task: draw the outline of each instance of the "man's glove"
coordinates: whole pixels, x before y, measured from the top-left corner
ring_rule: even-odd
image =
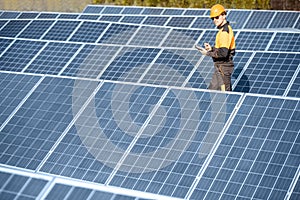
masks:
[[[197,45],[194,47],[200,51],[202,55],[207,55],[207,50],[202,47],[201,47]]]

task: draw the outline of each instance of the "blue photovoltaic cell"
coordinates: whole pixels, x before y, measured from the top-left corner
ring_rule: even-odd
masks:
[[[200,36],[202,32],[202,30],[196,30],[178,29],[172,29],[172,30],[162,45],[164,47],[169,47],[188,48],[194,48],[194,46],[196,42]]]
[[[43,50],[26,69],[25,72],[43,74],[58,74],[69,61],[77,51],[81,45],[80,44],[64,43],[58,43],[50,42]]]
[[[133,14],[131,15],[140,14],[142,12],[143,8],[141,7],[124,7],[124,8],[121,14]]]
[[[7,23],[0,31],[0,36],[5,37],[13,37],[17,36],[20,32],[30,21],[28,20],[15,20]]]
[[[122,22],[126,23],[141,24],[141,22],[147,17],[145,16],[124,16],[121,21]]]
[[[45,42],[33,41],[20,40],[16,40],[9,48],[0,58],[0,70],[13,71],[17,71],[19,72],[23,70],[23,69],[32,59],[39,51],[45,44]]]
[[[99,15],[85,14],[83,14],[79,16],[79,19],[93,20],[97,20],[99,17]]]
[[[168,22],[167,26],[176,27],[186,27],[184,28],[190,27],[191,23],[195,20],[195,17],[172,17],[170,21]]]
[[[216,28],[216,27],[213,22],[209,17],[198,17],[195,21],[192,26],[192,28],[210,29],[212,29]]]
[[[154,48],[140,48],[124,47],[117,57],[114,60],[107,68],[100,78],[106,80],[121,80],[126,81],[137,82],[145,71],[149,66],[153,60],[157,55],[159,53],[160,49]]]
[[[201,56],[198,51],[192,50],[164,50],[160,55],[155,62],[143,77],[141,81],[143,83],[172,86],[182,86],[186,83],[187,79],[190,74],[194,69]]]
[[[101,13],[101,11],[105,8],[101,6],[88,6],[84,9],[83,13],[99,14]]]
[[[205,42],[209,43],[212,46],[214,46],[215,42],[215,38],[217,33],[217,30],[205,30],[204,34],[203,35],[200,39],[198,43],[199,46],[203,46]]]
[[[163,13],[161,14],[164,15],[171,15],[173,16],[176,15],[174,16],[178,15],[182,15],[184,11],[184,9],[165,9]]]
[[[272,42],[269,48],[268,47],[268,51],[291,52],[299,52],[300,46],[300,33],[283,33],[277,32],[275,37]]]
[[[214,143],[217,139],[222,130],[223,125],[233,109],[239,98],[238,94],[229,96],[222,94],[184,90],[170,90],[155,113],[152,117],[148,125],[146,126],[130,152],[121,164],[109,185],[174,197],[184,198],[193,183],[203,164],[207,155],[211,150]]]
[[[4,28],[4,25],[9,21],[7,20],[1,20],[0,23],[0,30],[1,30],[3,26]]]
[[[1,187],[0,194],[2,200],[17,199],[32,200],[37,198],[38,196],[42,191],[46,185],[48,181],[46,180],[36,178],[28,177],[20,175],[3,172],[0,172],[0,176],[2,183],[4,187]]]
[[[123,7],[119,6],[121,7],[116,7],[112,6],[114,7],[107,6],[105,7],[104,8],[101,13],[102,14],[120,14],[123,9]]]
[[[1,51],[0,56],[4,51],[10,44],[13,40],[11,39],[4,39],[0,38],[0,53]]]
[[[54,25],[47,33],[42,39],[47,40],[60,40],[64,41],[68,39],[68,38],[78,25],[81,22],[77,21],[70,21],[60,20],[62,21],[57,21]]]
[[[48,13],[42,13],[37,17],[40,19],[54,19],[58,17],[59,15],[60,14]]]
[[[63,75],[76,77],[97,78],[98,76],[112,60],[119,49],[121,47],[111,46],[89,45],[85,45],[82,49],[74,59],[66,68],[62,74]]]
[[[273,20],[269,27],[270,28],[293,28],[293,26],[295,22],[299,16],[299,13],[297,12],[276,12],[275,18]]]
[[[228,14],[227,19],[234,30],[235,29],[242,29],[244,25],[244,24],[250,15],[251,13],[251,11],[239,10],[230,10],[230,12]]]
[[[40,77],[37,77],[22,75],[4,73],[0,73],[0,123],[0,127],[2,126],[5,121],[6,120],[7,120],[9,116],[19,104],[27,94],[34,86],[36,84]]]
[[[20,12],[10,11],[5,11],[0,15],[0,19],[13,19],[17,18],[20,14]]]
[[[250,59],[253,53],[251,52],[240,52],[238,50],[233,58],[234,64],[234,70],[232,76],[231,84],[233,85],[238,77],[239,77],[242,72],[242,71],[247,64],[247,63]],[[247,83],[247,75],[246,77],[243,73],[240,78],[245,84],[244,90],[240,92],[249,92],[250,84],[251,83]],[[248,86],[248,87],[246,86],[247,84]]]
[[[80,42],[95,43],[99,37],[101,35],[108,25],[108,23],[94,22],[84,21],[72,36],[70,39],[70,41]]]
[[[273,53],[256,53],[243,75],[244,75],[245,79],[238,82],[236,86],[235,91],[248,91],[252,93],[266,94],[277,95],[283,95],[300,62],[300,58],[299,54],[295,54],[291,53],[287,54]]]
[[[270,25],[271,20],[275,14],[275,12],[267,11],[253,11],[247,23],[247,24],[243,27],[248,29],[263,28],[268,28],[269,23]]]
[[[295,97],[300,97],[300,89],[299,91],[300,85],[300,74],[299,71],[291,87],[288,92],[288,95],[286,96]]]
[[[194,191],[191,199],[276,199],[284,199],[295,176],[300,163],[299,136],[300,121],[299,114],[300,105],[299,100],[269,98],[254,96],[247,96],[241,106],[212,159],[206,169]]]
[[[204,15],[206,12],[206,10],[195,9],[191,9],[189,10],[188,8],[186,11],[185,9],[184,15],[188,15],[199,16]]]
[[[32,21],[25,29],[19,36],[18,34],[18,38],[23,38],[36,39],[40,39],[46,32],[54,22],[55,21],[49,20],[39,20],[37,21]]]
[[[148,16],[143,22],[143,24],[149,25],[153,25],[164,26],[167,21],[168,21],[169,17],[157,16]]]
[[[144,8],[144,9],[141,14],[144,15],[161,15],[164,9],[160,8],[151,8],[147,7],[149,8]]]
[[[164,88],[139,86],[126,84],[104,83],[86,108],[77,119],[74,125],[60,143],[43,166],[41,170],[49,173],[100,183],[105,183],[113,170],[120,160],[138,132],[142,127],[144,121],[149,114],[150,110],[158,101],[165,90]],[[87,86],[79,83],[77,85],[82,88]],[[77,97],[79,103],[82,101],[80,96]],[[74,92],[76,93],[77,88],[74,88]],[[93,91],[89,91],[91,95]]]
[[[79,14],[60,14],[58,17],[58,19],[77,19],[79,16]]]
[[[117,22],[123,17],[121,16],[104,16],[106,15],[102,16],[98,19],[101,21]]]
[[[92,84],[91,82],[81,81],[81,86],[75,85],[75,81],[70,79],[63,79],[50,77],[46,77],[26,101],[18,110],[0,132],[0,146],[1,150],[0,163],[2,164],[24,168],[26,169],[35,170],[48,153],[57,140],[68,126],[77,112],[79,107],[81,107],[84,103],[86,93],[91,94],[93,90]],[[76,101],[80,95],[80,102]],[[76,86],[76,92],[73,91]]]
[[[130,39],[135,32],[137,30],[138,26],[129,25],[119,24],[111,24],[111,26],[109,28],[101,38],[99,42],[99,43],[112,44],[121,44],[125,45]]]
[[[238,48],[240,50],[256,50],[254,51],[262,50],[266,50],[267,46],[269,43],[274,33],[272,32],[247,32],[241,31],[243,32],[240,32],[236,39],[236,48]]]
[[[160,46],[160,45],[165,38],[170,29],[161,27],[154,27],[146,26],[142,26],[133,37],[130,42],[129,45],[144,46],[155,46],[153,47]]]
[[[18,19],[32,19],[36,18],[39,14],[38,12],[25,12],[21,13],[18,17]]]
[[[214,64],[211,57],[205,56],[203,58],[192,75],[189,80],[188,86],[191,87],[196,88],[207,89],[211,80],[212,75],[214,71]],[[199,55],[200,56],[202,55],[199,51],[195,50]],[[200,61],[200,58],[199,59]]]

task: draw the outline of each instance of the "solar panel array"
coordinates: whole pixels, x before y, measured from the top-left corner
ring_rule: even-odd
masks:
[[[207,41],[213,44],[216,30],[208,17],[209,9],[160,8],[142,7],[89,5],[80,13],[58,13],[0,11],[0,100],[1,104],[0,125],[0,174],[2,182],[0,186],[0,199],[120,199],[300,199],[299,183],[300,169],[300,95],[299,91],[300,51],[299,12],[285,11],[228,10],[228,18],[234,28],[237,47],[234,72],[232,81],[234,92],[222,92],[206,90],[211,78],[213,64],[211,58],[203,56],[194,48],[195,44],[202,44]]]

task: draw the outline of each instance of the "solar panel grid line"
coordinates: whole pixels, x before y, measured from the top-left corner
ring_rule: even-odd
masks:
[[[49,181],[44,188],[39,194],[36,199],[37,200],[45,200],[48,194],[54,186],[55,184],[55,179],[56,179],[55,177],[51,177],[51,181],[50,179]],[[38,173],[36,172],[35,172],[36,174]]]
[[[55,22],[50,25],[48,29],[44,32],[45,33],[41,35],[39,39],[41,39],[42,40],[50,30],[54,27],[57,22],[56,20]]]
[[[234,91],[235,88],[241,79],[247,69],[247,67],[248,67],[255,56],[256,52],[253,52],[251,56],[243,68],[239,75],[235,81],[232,85],[232,90]]]
[[[299,64],[295,72],[288,85],[284,93],[283,94],[284,97],[286,97],[290,91],[292,86],[293,86],[294,83],[297,77],[300,72],[300,64]]]
[[[73,60],[74,60],[84,47],[86,45],[82,44],[74,54],[65,65],[65,66],[61,68],[60,73],[59,71],[57,75],[59,76],[63,75],[62,74]]]
[[[144,78],[147,74],[151,68],[154,64],[157,59],[159,58],[163,51],[162,48],[153,60],[149,65],[142,75],[140,77],[138,81],[136,82],[141,83],[142,83],[142,82]]]
[[[298,28],[296,28],[298,23],[299,23],[300,19],[300,15],[298,15],[297,21],[296,19],[292,28],[296,29]]]
[[[96,78],[96,79],[100,79],[101,81],[101,77],[106,70],[115,60],[118,56],[121,51],[122,51],[124,47],[120,47],[111,59],[106,65],[107,66],[104,66],[103,70],[100,71]]]
[[[300,166],[299,166],[296,173],[294,178],[288,190],[284,200],[289,200],[291,197],[293,193],[293,191],[294,191],[297,184],[297,181],[299,181],[300,175]]]
[[[137,141],[142,135],[143,132],[147,126],[150,122],[151,119],[159,108],[163,101],[166,97],[170,90],[170,88],[167,88],[161,96],[159,100],[155,105],[151,111],[150,112],[148,117],[147,115],[147,118],[136,134],[128,147],[113,170],[110,175],[107,179],[105,183],[105,185],[110,185],[111,182],[114,177],[124,162],[126,158],[129,154],[135,145]]]
[[[14,41],[10,42],[10,44],[0,53],[0,57],[5,54],[8,50],[9,48],[10,50],[10,47],[14,44],[17,39],[11,39]],[[1,38],[6,38],[4,37],[0,37]],[[12,38],[8,38],[6,39],[10,39]]]
[[[187,77],[185,81],[183,82],[182,87],[187,87],[189,82],[191,79],[193,75],[202,61],[203,61],[204,57],[205,56],[201,56],[201,57],[198,61],[196,65],[195,65],[193,69]]]
[[[51,42],[46,42],[46,43],[34,56],[28,63],[21,71],[23,74],[28,68],[43,51],[49,44]]]
[[[278,15],[278,10],[277,12],[276,10],[269,22],[266,28],[269,29],[272,23],[276,17],[277,13]]]
[[[274,41],[275,38],[277,34],[277,32],[274,32],[269,42],[266,47],[265,51],[268,51],[270,47]]]
[[[111,27],[113,23],[108,23],[108,25],[107,26],[99,36],[97,40],[96,39],[95,43],[100,43],[101,38],[102,38]]]
[[[26,101],[36,89],[44,79],[45,77],[46,76],[42,76],[39,80],[34,86],[22,100],[18,105],[12,112],[2,125],[0,127],[0,133],[3,129],[13,117],[18,111]]]
[[[50,191],[56,185],[60,184],[64,185],[71,186],[73,190],[76,188],[85,188],[93,190],[92,194],[93,193],[97,192],[99,191],[112,194],[110,199],[104,199],[107,200],[118,200],[118,195],[122,195],[119,198],[122,199],[122,198],[127,199],[133,200],[135,196],[136,200],[143,199],[154,199],[175,200],[183,200],[183,199],[155,194],[140,191],[127,189],[126,188],[122,188],[111,186],[107,186],[102,184],[98,184],[89,182],[86,182],[74,179],[69,179],[61,177],[55,177],[54,179],[52,188],[49,189],[48,194],[44,195],[42,199],[46,199],[46,198]],[[91,198],[91,194],[86,200],[90,198],[94,200],[96,198]],[[64,199],[68,199],[65,196]]]
[[[84,22],[85,21],[80,21],[80,23],[78,25],[69,36],[65,41],[70,41],[70,40],[76,32],[77,32]]]
[[[251,9],[250,13],[247,18],[244,22],[243,27],[242,25],[241,29],[245,29],[245,27],[251,18],[252,14],[253,16],[254,11],[252,10]]]
[[[2,26],[0,28],[0,32],[3,28],[4,30],[4,28],[9,22],[9,20],[1,20],[0,18],[0,22],[4,22]]]
[[[93,93],[89,96],[80,108],[71,121],[68,125],[63,132],[56,141],[55,143],[48,152],[46,156],[43,159],[35,170],[36,172],[40,171],[43,166],[51,155],[55,150],[66,135],[70,129],[71,129],[75,122],[83,111],[84,111],[90,102],[94,97],[94,96],[101,87],[103,84],[103,82],[99,81],[100,84],[95,88]],[[0,130],[1,132],[1,128]]]
[[[189,199],[192,198],[193,193],[202,177],[208,167],[214,156],[224,137],[227,131],[235,117],[236,113],[237,113],[246,97],[246,94],[240,94],[240,97],[232,112],[226,122],[214,145],[204,162],[195,179],[193,183],[190,188],[185,197],[185,199]]]

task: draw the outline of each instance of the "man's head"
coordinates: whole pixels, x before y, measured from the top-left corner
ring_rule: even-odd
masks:
[[[214,24],[218,27],[226,23],[226,13],[225,9],[222,5],[218,4],[217,4],[213,6],[212,7],[210,11],[210,17],[214,22]]]

